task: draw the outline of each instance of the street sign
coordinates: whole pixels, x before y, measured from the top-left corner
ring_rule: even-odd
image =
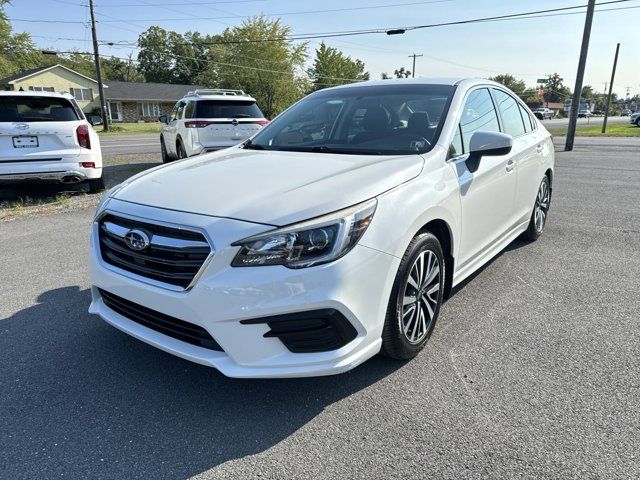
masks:
[[[539,84],[546,84],[548,83],[548,79],[542,78],[544,79],[538,79],[537,82]]]

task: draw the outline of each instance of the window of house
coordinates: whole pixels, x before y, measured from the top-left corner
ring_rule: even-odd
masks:
[[[91,101],[93,100],[93,96],[92,89],[88,88],[70,88],[71,92],[75,99],[79,101]]]
[[[30,91],[41,92],[54,92],[54,88],[52,87],[32,86],[30,86],[29,89]]]
[[[504,125],[503,126],[504,132],[515,137],[522,135],[525,133],[524,121],[521,115],[518,103],[514,98],[502,90],[494,89],[493,91],[501,114]]]
[[[489,90],[485,88],[481,88],[470,92],[463,107],[460,121],[459,128],[454,137],[450,150],[450,154],[454,156],[469,152],[469,144],[472,134],[478,131],[500,132],[497,114]]]
[[[158,103],[152,102],[138,102],[138,115],[140,116],[149,117],[160,116],[160,107]]]

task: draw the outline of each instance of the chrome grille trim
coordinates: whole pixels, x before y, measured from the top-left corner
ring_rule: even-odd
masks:
[[[190,290],[197,282],[215,255],[215,247],[207,232],[201,228],[170,223],[123,213],[108,209],[94,219],[93,230],[93,243],[96,250],[99,263],[105,268],[140,282],[176,292],[185,292]],[[178,285],[148,277],[142,272],[136,273],[108,262],[103,256],[102,242],[100,232],[105,232],[105,238],[121,240],[131,228],[116,223],[102,220],[107,216],[118,217],[130,222],[137,222],[161,228],[166,228],[194,235],[201,235],[207,242],[189,239],[184,239],[155,234],[151,236],[150,246],[156,250],[171,252],[178,252],[189,249],[199,249],[208,254],[187,286]],[[178,266],[185,267],[197,267],[193,260],[185,260]],[[140,252],[127,251],[126,254],[133,258]],[[156,258],[149,261],[162,264],[164,260]]]

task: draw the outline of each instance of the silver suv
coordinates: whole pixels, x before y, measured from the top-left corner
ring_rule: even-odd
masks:
[[[241,90],[208,89],[191,91],[175,105],[169,117],[162,115],[159,120],[164,123],[160,137],[163,162],[184,158],[233,146],[238,144],[255,134],[268,122],[257,105],[256,100]]]

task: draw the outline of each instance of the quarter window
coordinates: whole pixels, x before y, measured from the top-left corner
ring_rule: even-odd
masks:
[[[518,102],[511,96],[501,90],[493,89],[494,93],[502,118],[504,124],[503,127],[504,132],[515,137],[522,135],[526,133]]]
[[[147,117],[160,116],[160,108],[158,103],[150,102],[138,102],[138,115]]]
[[[520,110],[521,115],[524,122],[525,130],[527,133],[533,131],[533,124],[532,124],[530,116],[527,111],[522,105],[518,103]]]
[[[468,95],[463,108],[461,119],[450,149],[451,155],[459,155],[469,152],[469,143],[472,135],[477,131],[499,132],[500,130],[496,111],[489,90],[485,88],[474,90]]]

